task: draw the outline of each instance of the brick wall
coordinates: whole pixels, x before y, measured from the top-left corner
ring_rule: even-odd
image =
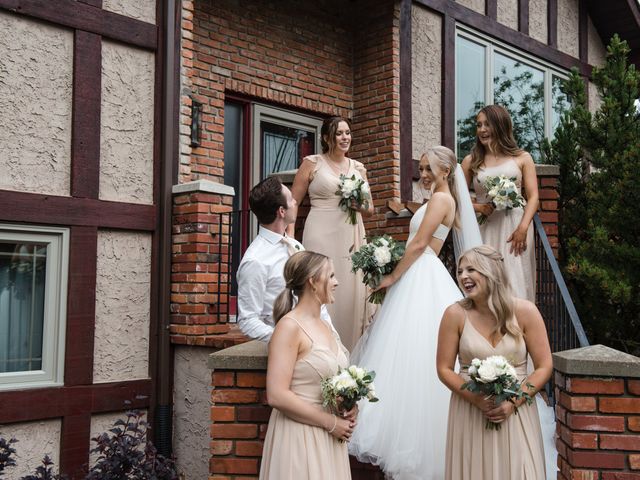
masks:
[[[554,354],[556,393],[558,402],[556,406],[559,462],[558,480],[640,480],[640,359],[602,346],[598,345]]]

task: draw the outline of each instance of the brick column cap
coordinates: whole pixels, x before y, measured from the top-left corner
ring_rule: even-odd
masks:
[[[209,368],[213,370],[219,369],[236,370],[266,370],[267,366],[267,356],[268,350],[266,342],[255,340],[238,345],[213,353],[209,355],[208,364]]]
[[[177,194],[194,193],[210,193],[231,196],[235,196],[235,191],[234,187],[205,179],[201,179],[172,186],[172,192],[175,196]]]
[[[537,176],[551,176],[555,177],[559,176],[559,166],[555,165],[547,164],[536,164],[535,167]]]
[[[553,358],[554,368],[562,373],[572,375],[581,375],[603,377],[623,377],[640,378],[640,358],[619,351],[603,345],[593,345],[585,347],[554,353]]]

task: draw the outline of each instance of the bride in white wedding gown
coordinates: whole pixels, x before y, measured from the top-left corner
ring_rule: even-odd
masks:
[[[405,254],[393,273],[383,278],[379,288],[388,287],[386,297],[373,323],[355,347],[351,357],[351,362],[376,371],[376,391],[379,403],[360,405],[358,423],[350,442],[349,451],[361,461],[378,465],[395,480],[442,479],[444,474],[445,443],[447,427],[447,415],[450,393],[438,379],[435,367],[436,345],[440,318],[448,306],[461,299],[462,295],[449,273],[437,256],[451,228],[459,223],[456,213],[458,202],[454,177],[457,165],[453,151],[438,145],[421,156],[420,165],[433,179],[433,195],[429,202],[417,210],[410,223],[410,232]],[[481,244],[478,230],[476,244]]]
[[[417,210],[410,223],[410,231],[405,254],[393,273],[383,278],[379,288],[387,288],[386,297],[373,322],[353,350],[350,362],[376,372],[376,393],[380,401],[376,403],[361,402],[357,425],[349,444],[349,453],[363,462],[379,465],[387,476],[395,480],[441,480],[444,476],[445,447],[449,401],[451,393],[438,379],[435,364],[439,324],[445,309],[462,298],[462,294],[438,256],[450,230],[454,226],[454,242],[457,255],[470,248],[482,244],[481,238],[463,174],[452,151],[446,147],[439,146],[426,150],[419,163],[433,178],[433,195],[430,201]],[[555,422],[547,420],[542,426],[548,465],[556,453],[553,438]],[[555,478],[555,474],[547,466],[548,478]]]

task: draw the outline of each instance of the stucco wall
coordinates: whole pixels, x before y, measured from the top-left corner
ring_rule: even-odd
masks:
[[[515,0],[497,0],[497,21],[502,24],[506,25],[514,30],[518,30],[518,2]]]
[[[16,451],[16,466],[5,471],[8,480],[20,478],[27,475],[35,473],[36,468],[41,465],[41,461],[45,455],[49,455],[55,464],[54,469],[59,472],[59,457],[61,426],[61,420],[54,419],[45,421],[19,423],[6,425],[0,425],[0,435],[6,439],[15,438],[19,441],[12,446]]]
[[[151,234],[102,230],[98,234],[96,292],[96,317],[94,363],[94,383],[148,378],[148,360],[150,313],[150,293],[149,288],[151,264]]]
[[[412,8],[412,135],[413,144],[412,159],[418,159],[427,145],[441,144],[441,94],[442,18],[437,14],[414,4]]]
[[[606,47],[603,43],[591,19],[589,17],[588,26],[588,60],[589,64],[599,66],[604,64],[606,60]]]
[[[588,87],[588,103],[589,109],[592,113],[596,111],[601,106],[602,102],[601,98],[597,91],[596,85],[592,82],[589,82]]]
[[[155,23],[156,17],[156,0],[103,0],[103,9],[150,23]]]
[[[187,479],[202,479],[207,478],[209,468],[210,446],[210,395],[211,371],[207,365],[208,356],[213,350],[202,347],[192,347],[176,346],[174,358],[174,409],[173,438],[174,452],[179,473],[184,473]]]
[[[457,2],[464,6],[484,15],[485,13],[485,0],[456,0]]]
[[[153,163],[154,91],[154,58],[153,53],[103,40],[102,47],[102,95],[101,120],[100,198],[107,200],[151,204],[153,200]]]
[[[66,196],[70,195],[70,170],[73,36],[72,31],[51,26],[0,11],[0,189],[14,190]]]
[[[558,0],[557,32],[558,46],[559,50],[572,56],[578,58],[579,56],[579,11],[578,0]]]
[[[548,27],[547,22],[548,17],[547,12],[548,4],[547,0],[529,0],[529,35],[533,38],[541,42],[546,44],[548,40]]]

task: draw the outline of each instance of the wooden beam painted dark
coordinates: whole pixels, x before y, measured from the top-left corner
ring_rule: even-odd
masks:
[[[152,50],[157,49],[158,35],[156,25],[151,24],[101,9],[91,5],[73,0],[0,0],[0,8],[9,11],[75,29],[83,30],[125,43]]]
[[[93,372],[96,284],[97,244],[97,227],[71,227],[69,255],[69,269],[65,361],[65,386],[88,385],[92,383]]]
[[[443,19],[443,29],[442,36],[443,40],[442,57],[442,109],[441,113],[442,123],[442,144],[450,148],[455,151],[455,75],[452,73],[455,72],[455,18],[446,15]]]
[[[485,15],[494,21],[497,20],[497,0],[486,0],[485,7]]]
[[[558,9],[557,0],[547,0],[547,21],[548,41],[548,45],[556,50],[558,48],[557,31],[557,21]]]
[[[91,435],[91,412],[86,412],[73,415],[67,415],[62,418],[62,423],[60,445],[60,470],[68,477],[73,480],[84,478],[86,474],[89,461],[89,449],[95,446],[95,444],[91,445],[90,437]]]
[[[145,231],[153,231],[156,227],[156,207],[152,205],[144,205],[127,203],[27,193],[4,190],[0,190],[0,221],[32,223],[47,225],[90,226],[106,228],[123,229]]]
[[[71,196],[97,199],[99,194],[100,144],[101,79],[101,36],[80,30],[76,30],[74,35],[73,88],[73,109],[71,159]]]
[[[151,383],[150,379],[138,380],[69,387],[53,387],[47,388],[0,392],[0,424],[56,418],[88,412],[93,414],[98,413],[125,411],[131,408],[148,408],[151,394]]]
[[[412,199],[412,94],[412,29],[411,18],[412,0],[401,0],[400,7],[400,177],[401,201],[408,201]]]
[[[529,0],[518,0],[518,30],[523,34],[529,36]]]
[[[568,70],[574,66],[584,75],[590,76],[591,66],[579,60],[552,47],[497,22],[486,16],[465,7],[455,2],[443,2],[439,0],[414,0],[414,2],[453,18],[456,22],[473,28],[483,33],[513,46],[530,54]],[[553,3],[557,7],[556,0],[548,0],[549,4]]]
[[[583,62],[588,63],[588,14],[587,5],[584,0],[579,0],[579,59]]]

